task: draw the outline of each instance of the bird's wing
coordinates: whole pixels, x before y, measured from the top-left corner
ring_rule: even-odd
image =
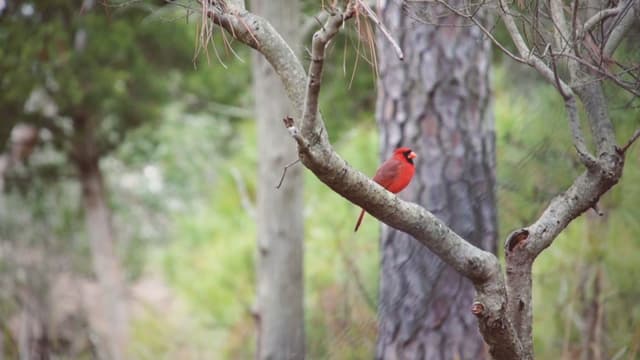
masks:
[[[376,182],[387,190],[397,176],[400,169],[401,163],[394,159],[390,159],[383,164],[377,171],[373,179]]]

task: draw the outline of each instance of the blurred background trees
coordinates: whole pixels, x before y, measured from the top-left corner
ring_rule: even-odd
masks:
[[[253,306],[256,297],[255,224],[243,202],[256,203],[258,155],[249,50],[238,46],[236,58],[217,29],[212,34],[215,47],[200,49],[194,61],[199,19],[163,2],[105,6],[100,2],[53,1],[0,2],[0,145],[3,186],[0,203],[0,350],[7,358],[53,355],[83,358],[106,356],[112,342],[128,342],[127,358],[145,359],[166,358],[251,358],[255,353]],[[602,218],[591,213],[575,221],[534,268],[535,345],[538,358],[637,358],[640,350],[640,290],[637,286],[640,220],[640,149],[636,146],[629,151],[623,182],[601,201]],[[376,348],[379,267],[378,228],[370,217],[356,236],[351,232],[358,209],[305,175],[304,208],[301,212],[305,226],[304,300],[307,357],[345,359],[374,357]],[[564,119],[562,102],[550,87],[496,51],[492,57],[497,163],[499,238],[532,219],[555,193],[562,190],[580,169]],[[346,32],[333,45],[321,105],[335,147],[354,166],[372,175],[378,163],[378,135],[373,113],[376,96],[375,75],[365,58],[366,48],[357,49],[360,35]],[[101,306],[103,289],[117,282],[117,302],[126,307],[128,328],[122,339],[109,339],[99,333],[100,315],[109,310]],[[614,87],[605,87],[606,95],[612,100],[616,131],[624,139],[639,125],[638,101]],[[638,58],[640,30],[636,25],[617,56]],[[102,279],[98,257],[108,255],[107,268],[119,268],[112,280]],[[320,11],[317,2],[306,2],[302,8],[309,16]],[[271,169],[279,178],[282,168]]]

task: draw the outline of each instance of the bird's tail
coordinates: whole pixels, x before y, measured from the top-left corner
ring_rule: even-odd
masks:
[[[357,222],[355,226],[354,232],[358,232],[357,231],[360,226],[362,221],[365,214],[365,210],[363,208],[358,218]]]

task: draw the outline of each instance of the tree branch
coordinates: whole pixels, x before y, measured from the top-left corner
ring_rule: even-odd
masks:
[[[522,347],[513,328],[506,315],[506,291],[498,260],[494,255],[477,248],[458,236],[440,220],[423,208],[415,204],[404,202],[361,173],[353,169],[334,151],[326,138],[317,141],[307,138],[309,149],[299,152],[303,164],[335,192],[365,209],[372,215],[387,224],[411,235],[455,269],[473,282],[477,291],[476,305],[473,310],[479,320],[480,329],[495,359],[506,359],[523,358]],[[313,35],[311,60],[302,125],[302,137],[316,137],[318,129],[323,129],[322,121],[316,118],[319,93],[326,45],[341,27],[344,20],[350,17],[352,10],[348,7],[345,12],[332,15],[324,26]],[[293,121],[286,121],[286,126],[292,131]]]
[[[604,163],[600,161],[596,169],[586,171],[577,178],[568,190],[554,198],[537,221],[526,229],[530,232],[528,244],[525,249],[535,257],[553,242],[555,238],[571,221],[592,207],[598,202],[599,198],[618,182],[622,174],[623,160],[619,155],[614,161]]]
[[[603,50],[603,54],[606,58],[611,57],[633,24],[636,19],[640,14],[640,0],[629,0],[625,3],[621,2],[618,7],[624,6],[616,19],[604,46]]]
[[[580,35],[589,31],[598,24],[610,17],[618,14],[622,9],[623,3],[620,3],[617,7],[604,9],[596,13],[583,24]]]
[[[551,49],[550,51],[552,68],[557,85],[559,91],[564,100],[569,124],[574,145],[581,161],[588,169],[594,168],[596,164],[595,158],[591,155],[587,149],[586,143],[584,139],[581,127],[577,108],[575,98],[572,94],[566,94],[561,91],[562,87],[559,85],[559,81],[558,71],[556,66],[555,55]]]
[[[575,149],[581,161],[587,169],[592,169],[596,167],[597,163],[596,159],[591,155],[587,149],[580,122],[575,97],[572,96],[565,99],[565,108],[567,115]]]
[[[596,159],[588,155],[581,131],[573,89],[566,83],[539,57],[529,50],[504,0],[499,0],[503,9],[501,15],[522,59],[536,70],[563,95],[575,145],[585,165],[594,162],[583,174],[578,177],[567,191],[554,199],[536,222],[521,231],[526,237],[520,237],[508,251],[507,268],[509,296],[497,257],[470,244],[455,233],[432,214],[418,205],[402,201],[360,172],[352,168],[331,147],[323,121],[317,110],[326,45],[352,15],[355,2],[351,1],[344,11],[336,9],[322,28],[314,34],[311,50],[311,62],[307,78],[298,59],[268,22],[244,10],[229,6],[223,11],[218,8],[207,16],[237,39],[255,48],[265,56],[280,76],[302,120],[297,124],[289,117],[284,123],[298,144],[299,157],[303,164],[334,191],[354,203],[385,223],[409,234],[474,283],[477,293],[472,311],[478,317],[480,329],[494,359],[529,359],[533,356],[530,331],[531,265],[539,253],[551,244],[553,240],[571,221],[594,205],[602,195],[616,183],[621,175],[623,159],[619,154],[606,151]],[[592,108],[592,113],[598,107],[596,103]],[[579,90],[589,91],[588,87]],[[514,319],[515,328],[510,319]]]
[[[355,12],[355,4],[349,1],[347,8],[344,12],[337,11],[329,17],[324,26],[319,30],[314,33],[312,42],[311,53],[311,61],[309,71],[303,108],[301,131],[302,136],[312,143],[322,140],[328,141],[323,121],[318,119],[318,98],[321,85],[324,60],[324,52],[327,44],[338,32],[346,19],[351,18]],[[323,133],[325,135],[324,139],[321,139]]]
[[[329,15],[329,13],[323,9],[323,10],[316,14],[308,17],[301,26],[301,33],[305,35],[305,36],[310,33],[316,29],[318,25],[320,25],[325,22]]]
[[[528,358],[532,357],[530,329],[530,265],[538,254],[551,243],[556,236],[573,219],[594,205],[600,196],[618,181],[622,163],[618,161],[607,167],[600,164],[577,178],[567,192],[554,199],[537,222],[526,229],[528,236],[522,244],[509,250],[507,270],[510,293],[508,298],[497,258],[473,246],[461,238],[429,212],[419,206],[402,201],[359,172],[351,168],[330,146],[322,120],[317,111],[325,46],[338,31],[349,13],[337,13],[329,18],[326,25],[314,35],[310,73],[305,91],[306,78],[300,64],[286,44],[265,21],[241,9],[240,11],[211,14],[210,18],[228,30],[232,35],[263,53],[280,75],[297,109],[304,112],[299,132],[291,119],[286,125],[299,146],[299,155],[304,165],[333,190],[363,208],[382,221],[413,236],[456,270],[472,280],[477,290],[477,298],[472,311],[478,316],[480,329],[495,359]],[[504,10],[502,17],[522,57],[565,95],[573,95],[572,89],[565,83],[538,57],[529,51],[509,12]],[[577,149],[586,148],[578,125],[577,110],[572,96],[566,105]],[[516,328],[510,323],[510,317],[516,322]],[[505,1],[501,0],[502,7],[506,8]]]
[[[550,50],[551,68],[530,50],[520,32],[505,0],[500,0],[502,18],[509,34],[521,56],[549,82],[555,86],[565,101],[565,107],[574,145],[586,171],[575,179],[572,185],[563,193],[553,199],[538,219],[530,226],[516,231],[509,236],[505,245],[506,263],[506,279],[508,295],[508,316],[513,323],[525,353],[533,356],[531,286],[532,288],[532,265],[539,254],[552,243],[557,236],[573,220],[589,209],[595,207],[601,196],[617,183],[621,176],[624,160],[620,153],[616,152],[614,135],[602,89],[599,81],[590,81],[588,73],[594,71],[577,60],[577,44],[570,44],[576,39],[575,26],[569,31],[563,8],[563,3],[558,0],[550,0],[551,19],[554,26],[555,40],[558,51]],[[584,105],[597,151],[597,157],[592,155],[588,151],[582,131],[576,101],[576,94]],[[577,84],[572,88],[560,78],[556,64],[557,55],[569,56],[568,61],[571,83]],[[576,24],[575,13],[571,23]]]
[[[260,52],[272,66],[283,82],[286,91],[295,109],[299,110],[303,108],[306,73],[301,63],[291,48],[267,20],[246,10],[242,7],[228,5],[224,8],[216,7],[209,7],[207,15],[213,22],[223,28],[236,39]]]
[[[626,152],[630,147],[640,136],[640,129],[637,129],[631,137],[623,147],[621,147],[619,152],[624,155]]]
[[[301,161],[298,159],[296,159],[296,160],[284,166],[282,174],[280,179],[278,183],[275,188],[279,190],[283,182],[287,172],[289,168],[295,165]],[[292,118],[291,121],[293,121]],[[291,118],[286,118],[289,119]]]
[[[570,36],[566,18],[564,15],[563,4],[561,0],[549,0],[550,12],[552,22],[554,26],[554,35],[558,52],[572,51],[572,47],[568,44],[571,38]]]
[[[458,16],[468,19],[482,31],[492,42],[496,46],[505,54],[511,58],[516,61],[524,64],[528,64],[527,60],[524,59],[514,54],[501,43],[495,37],[482,23],[475,18],[475,14],[478,12],[470,13],[466,13],[461,10],[455,8],[449,4],[444,0],[437,0],[437,2],[446,7],[450,11]]]
[[[586,60],[573,54],[565,53],[561,54],[554,54],[557,56],[567,57],[573,60],[577,65],[581,66],[595,74],[600,75],[597,77],[593,77],[590,79],[583,79],[583,85],[590,82],[599,81],[607,79],[612,81],[617,85],[624,90],[637,97],[640,97],[640,90],[635,88],[636,84],[626,83],[622,79],[622,75],[630,73],[636,68],[640,67],[637,64],[635,68],[625,69],[615,74],[610,72],[606,67],[601,64],[597,66]],[[579,77],[578,71],[574,71],[570,74],[575,78]],[[574,87],[580,85],[582,84],[575,84]]]
[[[572,80],[577,84],[574,88],[584,107],[591,130],[591,133],[596,146],[596,156],[599,158],[607,154],[615,154],[616,142],[613,126],[608,113],[608,109],[606,101],[600,81],[593,81],[585,75],[582,75],[577,78]]]
[[[520,55],[525,60],[527,64],[531,66],[539,72],[543,77],[546,80],[555,87],[563,94],[572,94],[573,92],[569,86],[561,79],[557,81],[553,71],[544,62],[529,49],[516,24],[506,0],[499,0],[500,6],[501,6],[500,15],[510,36]]]
[[[509,318],[512,322],[522,344],[524,352],[533,357],[532,314],[532,267],[534,259],[526,251],[519,251],[527,245],[529,234],[528,229],[521,229],[510,233],[505,244],[506,272],[506,278],[508,297],[508,304],[507,311]]]
[[[323,63],[326,45],[338,31],[346,18],[352,16],[353,6],[351,2],[344,12],[336,11],[313,37],[311,60],[308,81],[295,55],[272,27],[263,19],[242,9],[226,8],[223,12],[219,7],[207,16],[225,29],[234,37],[261,52],[272,65],[280,76],[294,105],[303,115],[299,131],[293,119],[286,119],[285,124],[298,144],[299,156],[304,165],[333,190],[387,224],[410,234],[459,272],[473,281],[477,290],[476,307],[474,312],[478,318],[481,331],[493,354],[496,359],[507,359],[522,358],[522,348],[514,329],[506,316],[506,291],[498,260],[494,255],[477,248],[461,238],[432,214],[420,206],[402,201],[363,174],[351,168],[332,148],[324,130],[324,123],[317,110]]]

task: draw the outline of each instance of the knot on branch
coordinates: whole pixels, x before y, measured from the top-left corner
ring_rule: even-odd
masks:
[[[622,172],[624,167],[625,157],[623,152],[622,155],[617,148],[615,152],[604,153],[600,155],[598,162],[599,166],[593,170],[599,172],[598,177],[599,175],[600,179],[610,187],[618,183],[622,176]]]
[[[287,116],[283,118],[283,122],[284,124],[287,129],[294,128],[294,121],[292,117],[291,116]]]
[[[513,231],[507,238],[505,245],[505,251],[507,254],[512,252],[515,249],[520,248],[525,245],[527,239],[529,235],[529,230],[524,228],[517,230]]]
[[[485,310],[485,306],[482,303],[478,302],[474,302],[471,309],[472,314],[473,314],[478,317],[482,316]]]

